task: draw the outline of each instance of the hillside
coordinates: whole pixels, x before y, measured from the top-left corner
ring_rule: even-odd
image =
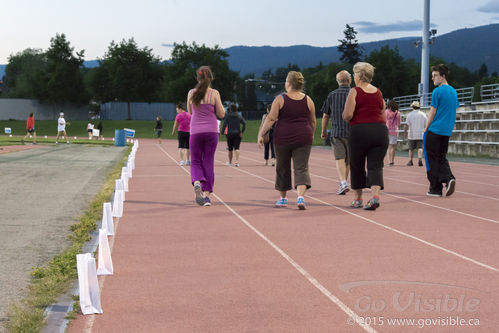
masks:
[[[472,71],[477,70],[482,63],[486,64],[490,73],[499,71],[499,24],[493,24],[474,28],[457,30],[443,35],[437,35],[436,41],[431,47],[431,55],[442,58],[449,62],[453,62]],[[325,64],[338,61],[340,56],[336,46],[328,47],[315,47],[304,45],[280,47],[263,46],[259,47],[241,46],[236,46],[225,49],[229,54],[229,64],[232,70],[240,71],[241,75],[252,73],[259,75],[265,70],[280,67],[285,67],[288,63],[297,64],[300,68],[315,67],[321,62]],[[420,63],[421,49],[413,47],[413,42],[419,40],[421,37],[406,37],[398,39],[391,39],[360,44],[364,49],[364,54],[368,54],[374,50],[386,45],[393,47],[397,46],[401,55],[405,58],[412,58]]]

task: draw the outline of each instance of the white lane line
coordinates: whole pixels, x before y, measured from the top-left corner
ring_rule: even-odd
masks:
[[[386,195],[401,199],[428,206],[434,208],[439,209],[457,214],[458,214],[484,221],[492,223],[499,224],[499,221],[478,216],[459,211],[439,206],[420,201],[392,194],[388,192],[384,191],[383,190],[383,194]],[[313,174],[311,173],[312,176],[323,179],[328,180],[333,182],[337,182],[336,180],[331,178]]]
[[[458,171],[457,170],[456,175],[458,175],[457,180],[458,181],[460,181],[468,183],[484,185],[490,186],[499,187],[499,185],[488,183],[480,182],[473,180],[464,178],[460,175],[466,172]],[[412,176],[417,175],[421,176],[421,174],[405,170],[402,170],[397,168],[389,167],[390,171],[396,173],[403,174],[407,175],[407,174]],[[486,177],[489,178],[493,178],[498,177],[499,179],[499,176],[491,176],[487,175]],[[475,174],[474,176],[482,176],[482,178],[484,174],[480,175]],[[466,176],[469,177],[471,176]]]
[[[405,180],[408,176],[413,178],[418,177],[420,179],[421,175],[410,174],[412,175],[397,175],[395,178],[394,175],[390,176],[391,177],[384,176],[385,179],[391,179],[398,182],[403,182],[421,186],[428,187],[428,184],[424,184],[412,182]],[[468,195],[480,197],[489,199],[494,200],[499,200],[499,198],[495,198],[493,197],[476,194],[468,192],[460,191],[455,191],[456,193],[460,193]],[[478,185],[485,185],[490,186],[499,187],[499,185],[483,183],[465,180],[461,178],[457,179],[459,183],[463,182],[470,183]],[[405,179],[397,178],[399,177],[405,177]]]
[[[309,162],[309,166],[317,166],[323,168],[334,170],[336,171],[334,164],[334,160],[321,159],[314,156],[314,157],[311,156],[310,160],[321,160],[332,163],[333,165],[319,164],[315,162]],[[499,184],[496,184],[480,182],[459,177],[457,180],[459,182],[471,183],[472,184],[490,186],[495,187],[499,187]],[[403,170],[391,168],[389,171],[406,175],[415,176],[421,177],[421,174],[413,172],[407,170]],[[495,200],[499,200],[498,198],[493,198],[477,194],[457,190],[454,192],[481,197],[487,199]],[[243,159],[247,159],[255,161],[260,163],[260,161],[249,158],[242,155],[240,158]],[[248,151],[244,153],[258,154],[258,152]],[[424,184],[418,183],[418,185],[428,187]],[[489,177],[499,177],[499,176],[486,176]],[[474,174],[474,176],[479,176],[481,175]],[[464,172],[459,172],[460,175]],[[389,178],[385,176],[386,179],[391,179]]]
[[[492,171],[491,169],[497,170],[497,165],[495,164],[486,164],[469,162],[457,161],[449,161],[450,163],[455,164],[459,164],[461,168],[466,169],[470,169],[474,170],[479,169],[488,169],[486,170],[481,170],[484,171]],[[327,151],[331,152],[332,159],[327,159],[316,157],[313,159],[324,161],[334,161],[334,154],[332,150],[333,149],[325,149],[323,150],[327,152]],[[408,161],[404,158],[406,157],[396,156],[396,161],[397,163],[399,159],[403,161]],[[466,172],[471,175],[476,175],[476,173]],[[399,165],[403,165],[406,163],[401,161],[402,164]],[[316,149],[316,151],[319,151],[323,149],[321,149]],[[499,177],[499,176],[492,176],[495,177]]]
[[[276,251],[298,271],[303,276],[315,287],[330,300],[335,304],[367,332],[377,332],[370,326],[365,324],[363,319],[359,316],[338,298],[334,295],[288,255],[274,243],[239,214],[226,203],[216,194],[212,193],[213,196],[218,200],[234,215]],[[176,161],[170,154],[161,147],[159,147],[171,160]],[[182,167],[186,173],[190,175],[189,171]],[[218,163],[225,164],[222,162],[217,160]]]
[[[352,212],[348,210],[342,208],[335,205],[314,197],[307,194],[305,196],[323,204],[334,208],[343,212],[359,218],[365,221],[383,228],[399,234],[427,245],[434,248],[455,256],[459,258],[470,262],[485,268],[493,271],[499,273],[499,269],[491,266],[458,253],[417,237],[394,228],[388,226]],[[239,171],[253,176],[257,178],[265,180],[265,181],[273,184],[274,182],[264,178],[242,169],[239,167],[234,169]],[[328,179],[328,178],[320,176],[322,178]]]
[[[443,210],[459,214],[489,222],[499,224],[499,221],[478,216],[459,211],[450,209],[445,207],[435,205],[412,199],[395,195],[385,191],[383,191],[384,194],[398,198],[414,202],[420,204]],[[456,192],[470,195],[480,197],[486,199],[492,200],[499,201],[499,198],[488,197],[471,193],[464,192],[460,191],[456,191]],[[310,175],[316,177],[329,180],[337,183],[339,182],[335,179],[314,174],[310,173]],[[396,180],[400,182],[404,182],[416,185],[427,186],[421,184],[408,181],[404,181],[397,179]],[[257,160],[247,157],[239,157],[249,160],[258,162]],[[384,176],[385,179],[394,179],[389,177]]]

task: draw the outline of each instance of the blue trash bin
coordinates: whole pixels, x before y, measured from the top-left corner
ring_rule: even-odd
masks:
[[[126,131],[122,130],[115,129],[115,146],[125,146],[126,144],[125,132]]]

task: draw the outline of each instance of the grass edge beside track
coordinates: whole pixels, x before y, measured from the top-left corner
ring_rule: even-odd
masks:
[[[115,179],[119,178],[122,168],[126,162],[132,148],[128,146],[123,159],[115,164],[111,170],[102,188],[90,203],[87,209],[78,217],[78,221],[70,227],[71,232],[68,236],[71,243],[64,251],[52,259],[48,264],[34,269],[31,273],[31,280],[28,289],[28,296],[16,304],[11,304],[7,312],[6,328],[8,332],[17,333],[40,332],[45,325],[45,308],[56,302],[58,297],[69,290],[71,282],[77,278],[76,261],[76,255],[80,253],[85,243],[90,240],[90,233],[97,229],[97,221],[101,220],[103,203],[109,201],[114,189]]]

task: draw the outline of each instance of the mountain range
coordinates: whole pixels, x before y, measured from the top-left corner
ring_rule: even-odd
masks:
[[[430,47],[430,55],[441,58],[448,62],[453,62],[459,66],[475,71],[485,62],[489,73],[499,72],[499,24],[489,25],[457,30],[443,35],[437,35],[435,41]],[[229,65],[232,70],[239,71],[241,75],[253,73],[259,76],[263,71],[280,67],[285,67],[289,64],[297,64],[299,68],[316,67],[321,61],[324,65],[333,62],[338,62],[341,55],[337,50],[337,46],[327,47],[316,47],[305,45],[296,45],[294,46],[282,47],[262,46],[258,47],[252,46],[235,46],[225,49],[229,54]],[[414,58],[419,64],[421,57],[421,48],[414,47],[414,42],[420,41],[422,37],[404,37],[406,38],[391,39],[359,44],[363,49],[363,54],[367,55],[374,50],[387,45],[393,48],[397,46],[401,56],[405,58]]]
[[[234,46],[225,49],[229,55],[228,61],[231,69],[240,72],[241,76],[250,73],[260,76],[262,72],[269,69],[274,70],[279,67],[285,67],[289,64],[297,64],[299,68],[315,67],[321,63],[339,62],[340,54],[336,46],[326,47],[317,47],[306,45],[295,45],[286,47],[260,46]],[[482,64],[486,64],[489,73],[499,72],[499,24],[491,24],[472,28],[460,29],[437,37],[430,49],[431,56],[439,57],[448,62],[453,62],[459,66],[464,67],[472,71],[477,70]],[[387,45],[392,48],[397,47],[401,56],[405,58],[411,58],[420,63],[421,49],[414,46],[414,42],[420,41],[422,37],[404,37],[406,38],[390,39],[359,44],[363,49],[363,54],[367,55],[374,50]],[[99,65],[96,60],[85,61],[84,66],[91,68]],[[4,76],[5,65],[0,65],[0,78]]]

